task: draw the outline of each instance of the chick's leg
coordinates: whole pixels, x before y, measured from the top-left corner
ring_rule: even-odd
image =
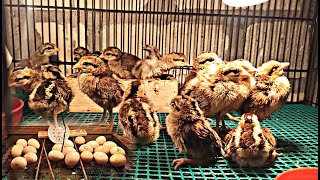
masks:
[[[59,128],[58,127],[57,114],[58,113],[53,112],[52,115],[55,127],[55,128]]]
[[[48,116],[47,115],[43,115],[42,118],[44,119],[48,126],[51,126],[52,125],[50,121],[49,120]]]
[[[231,129],[226,127],[224,120],[224,115],[220,117],[220,119],[222,122],[222,130],[226,132],[232,131],[231,130]],[[220,113],[220,115],[221,115],[221,114]]]
[[[230,114],[228,113],[226,114],[229,119],[232,120],[239,122],[240,121],[240,117],[234,117]]]
[[[113,117],[113,108],[111,107],[112,108],[108,108],[109,116],[109,120],[111,128],[112,129],[114,124]]]
[[[195,160],[186,158],[179,158],[181,159],[176,159],[172,162],[171,166],[174,166],[174,170],[178,170],[179,168],[180,167],[184,165],[199,166],[206,164],[206,162],[204,161]]]
[[[104,109],[103,112],[103,114],[101,120],[97,122],[92,122],[88,124],[89,126],[94,125],[105,125],[106,119],[105,121],[106,117],[106,111],[108,110]]]

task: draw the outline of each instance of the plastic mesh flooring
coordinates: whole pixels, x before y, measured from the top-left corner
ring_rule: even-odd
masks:
[[[272,115],[270,120],[266,120],[261,123],[261,126],[269,128],[277,139],[277,147],[284,149],[281,152],[285,154],[281,157],[277,158],[274,165],[270,167],[254,168],[241,168],[236,164],[219,157],[216,163],[209,167],[181,167],[178,171],[174,171],[171,166],[172,161],[177,158],[186,157],[185,155],[178,153],[166,131],[162,132],[157,142],[151,144],[147,147],[138,149],[135,153],[136,155],[131,159],[135,162],[130,171],[122,172],[119,174],[122,179],[274,179],[280,173],[286,170],[299,167],[318,167],[318,109],[313,107],[299,104],[288,104]],[[101,118],[101,114],[91,113],[63,113],[64,120],[67,125],[73,125],[84,126],[88,123],[97,120]],[[45,125],[42,119],[36,116],[25,106],[23,119],[20,124],[26,126],[41,125]],[[88,174],[88,178],[93,179],[119,179],[106,176],[107,174],[101,170]],[[114,130],[121,135],[121,131],[117,125],[117,114],[114,114],[115,124]],[[165,119],[167,114],[158,113],[162,125],[165,125]],[[226,120],[227,126],[231,128],[236,127],[237,123],[233,121]],[[210,119],[213,126],[215,124],[214,120]],[[19,97],[25,100],[25,97]]]

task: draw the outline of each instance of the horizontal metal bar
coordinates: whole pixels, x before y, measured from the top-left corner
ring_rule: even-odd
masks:
[[[79,8],[73,7],[70,9],[75,10],[82,10],[100,12],[107,12],[105,11],[116,13],[122,13],[129,14],[133,13],[150,14],[178,15],[185,15],[194,16],[198,15],[203,16],[215,16],[230,17],[235,16],[233,17],[248,18],[248,16],[246,15],[234,15],[230,14],[214,13],[199,13],[201,14],[186,12],[179,12],[159,11],[143,11],[123,10],[119,10],[105,9],[85,8]],[[284,17],[274,16],[276,17],[270,16],[262,16],[252,15],[254,16],[250,16],[250,18],[265,18],[284,19],[290,20],[305,21],[312,21],[315,19],[313,18],[306,18],[288,17]],[[41,8],[41,6],[35,5],[36,6],[30,5],[13,5],[7,4],[4,6],[9,7],[18,7],[22,8],[24,7],[37,8]],[[65,7],[47,6],[45,7],[50,8],[61,10]]]

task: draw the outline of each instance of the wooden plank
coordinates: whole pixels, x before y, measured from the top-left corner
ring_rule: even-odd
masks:
[[[70,130],[70,134],[69,137],[85,136],[87,136],[87,132],[85,130],[81,129],[76,129],[78,130]],[[48,138],[48,131],[39,131],[38,134],[38,138]]]
[[[29,134],[29,135],[33,134],[38,135],[38,132],[41,131],[47,131],[49,127],[45,126],[13,126],[11,127],[7,127],[8,133],[8,135],[21,134],[25,135]],[[112,131],[110,126],[69,126],[70,131],[82,130],[86,132],[88,136],[88,134],[112,134]]]
[[[175,97],[178,93],[178,82],[176,79],[170,80],[159,80],[151,79],[149,80],[141,80],[142,86],[144,86],[146,92],[146,96],[150,98],[150,100],[154,103],[156,110],[160,113],[168,113],[170,110],[169,104],[173,97]],[[69,83],[74,92],[75,96],[70,104],[69,109],[70,112],[95,113],[102,113],[103,109],[94,102],[85,94],[79,89],[78,80],[75,78],[68,78]],[[127,88],[129,83],[134,80],[123,80],[120,81],[125,89]],[[119,111],[119,105],[113,109],[114,113]]]

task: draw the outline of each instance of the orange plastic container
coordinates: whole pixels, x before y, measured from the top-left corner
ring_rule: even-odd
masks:
[[[19,124],[22,118],[23,114],[24,101],[16,97],[12,96],[10,97],[12,110],[11,109],[12,117],[11,122],[11,126],[15,126]],[[2,112],[2,134],[4,134],[5,128],[5,114],[6,113]]]
[[[318,168],[314,167],[302,167],[300,168],[292,169],[281,173],[274,179],[276,180],[317,180],[318,178]]]

